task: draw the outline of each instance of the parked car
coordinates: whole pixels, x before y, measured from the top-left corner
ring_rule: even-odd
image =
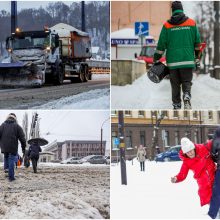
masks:
[[[107,163],[106,160],[105,156],[101,155],[96,155],[94,156],[89,159],[88,160],[89,163],[94,164],[106,164]]]
[[[156,154],[155,160],[156,162],[161,161],[159,162],[174,161],[178,161],[180,160],[179,156],[179,152],[181,148],[181,146],[179,145],[171,147],[169,149],[157,155]]]
[[[88,162],[89,159],[95,156],[96,155],[88,155],[88,156],[81,158],[81,162],[83,163]]]
[[[105,158],[106,160],[106,164],[110,164],[110,156],[106,156]]]
[[[68,159],[61,162],[61,164],[80,164],[84,163],[82,162],[80,157],[71,157],[73,158],[68,158]]]

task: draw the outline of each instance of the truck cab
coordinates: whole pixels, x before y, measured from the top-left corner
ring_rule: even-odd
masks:
[[[146,65],[146,69],[148,69],[151,65],[152,67],[154,54],[156,50],[156,44],[147,44],[149,45],[144,45],[141,50],[140,54],[137,58],[138,60],[142,60],[145,61]],[[163,57],[159,60],[163,63],[166,62],[165,56],[163,54]]]

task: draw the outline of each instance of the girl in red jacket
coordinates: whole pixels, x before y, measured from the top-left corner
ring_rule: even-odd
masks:
[[[192,170],[194,174],[194,178],[195,178],[198,184],[199,188],[198,193],[200,198],[200,202],[201,206],[203,206],[210,203],[210,201],[212,194],[212,190],[216,168],[216,166],[211,157],[211,153],[210,152],[212,144],[210,140],[206,145],[204,144],[195,144],[191,142],[188,138],[185,137],[181,139],[181,150],[179,154],[181,159],[183,162],[180,172],[176,176],[171,178],[171,182],[173,183],[177,183],[183,181],[187,176],[189,170]]]

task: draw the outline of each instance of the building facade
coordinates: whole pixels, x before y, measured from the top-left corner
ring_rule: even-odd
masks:
[[[219,124],[219,112],[215,111],[148,111],[124,111],[125,137],[126,150],[127,160],[136,157],[137,147],[141,144],[145,146],[147,151],[147,155],[149,155],[152,147],[153,134],[155,125],[159,118],[162,112],[164,116],[158,128],[157,148],[154,152],[161,152],[167,149],[167,147],[179,145],[182,137],[187,137],[191,139],[194,143],[201,143],[205,142],[208,138],[208,134],[213,134],[215,130]],[[118,138],[118,115],[117,111],[112,111],[112,141],[111,145],[112,159],[118,155],[118,145],[115,144],[115,139]]]
[[[111,30],[112,32],[125,28],[134,28],[134,24],[135,22],[148,21],[150,26],[149,31],[149,35],[153,36],[154,39],[158,40],[161,29],[164,22],[170,18],[171,12],[171,1],[112,1],[111,4]]]
[[[47,151],[54,153],[55,160],[65,160],[72,157],[84,157],[90,155],[105,155],[106,147],[106,141],[102,141],[86,140],[76,140],[78,141],[72,140],[67,140],[63,142],[54,142],[50,145],[45,148],[44,150]]]

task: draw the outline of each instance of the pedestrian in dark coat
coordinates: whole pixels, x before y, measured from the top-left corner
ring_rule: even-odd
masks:
[[[19,140],[21,144],[22,151],[24,154],[26,145],[25,135],[22,129],[17,122],[17,119],[15,114],[14,113],[10,113],[7,118],[5,122],[1,124],[0,129],[0,143],[1,151],[4,155],[4,170],[9,173],[9,181],[11,181],[15,180],[14,173],[14,168],[15,158],[17,154],[18,150],[18,140]]]
[[[216,172],[215,177],[213,188],[212,198],[211,199],[210,206],[208,214],[212,219],[215,219],[220,211],[220,127],[218,127],[213,137],[212,152],[213,158],[214,160],[217,164],[217,168]]]
[[[39,146],[37,142],[34,142],[31,146],[30,144],[28,155],[29,158],[31,159],[34,172],[35,173],[37,173],[37,163],[39,159],[39,154],[42,150],[40,146]]]

